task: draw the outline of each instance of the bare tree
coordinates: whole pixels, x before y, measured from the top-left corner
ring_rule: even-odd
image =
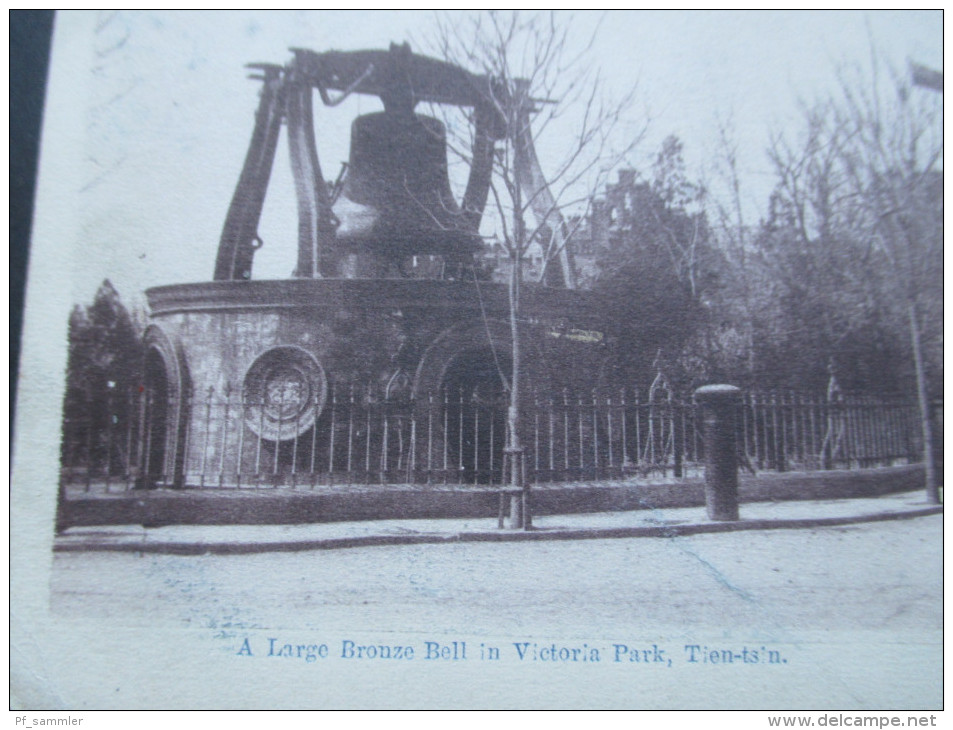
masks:
[[[487,12],[476,14],[446,14],[438,16],[431,50],[444,59],[495,80],[485,89],[486,101],[503,122],[506,132],[493,160],[490,192],[497,230],[509,261],[509,316],[512,372],[503,378],[508,396],[506,452],[509,456],[508,483],[522,484],[520,417],[522,367],[521,306],[524,285],[523,260],[534,244],[542,250],[543,264],[539,283],[557,283],[574,288],[571,258],[566,246],[568,235],[560,210],[586,205],[605,182],[608,172],[632,150],[644,133],[644,128],[628,135],[621,149],[611,150],[610,145],[633,101],[634,91],[614,99],[607,98],[601,79],[587,59],[596,34],[579,46],[571,35],[572,18],[566,15]],[[469,164],[476,158],[472,151],[484,141],[474,137],[454,138],[451,124],[451,151]],[[558,154],[545,154],[546,171],[536,155],[537,142],[558,136]],[[524,500],[523,526],[528,528],[532,522]]]
[[[860,316],[871,290],[868,275],[871,269],[870,240],[862,233],[862,211],[850,189],[841,162],[850,134],[839,122],[830,102],[826,100],[812,104],[802,103],[803,127],[795,141],[783,135],[773,135],[768,150],[768,157],[777,180],[769,205],[768,219],[759,236],[758,249],[763,267],[773,285],[800,298],[812,312],[802,320],[799,342],[812,342],[835,349],[864,325],[866,319]],[[809,351],[819,373],[833,352]]]
[[[931,503],[940,503],[939,480],[936,468],[924,339],[927,311],[940,303],[938,272],[942,269],[942,160],[943,150],[942,99],[932,92],[913,88],[903,73],[889,65],[871,44],[871,73],[862,76],[856,69],[845,69],[840,72],[839,97],[830,101],[839,126],[847,137],[839,156],[846,178],[862,209],[867,235],[887,262],[889,296],[903,308],[907,320],[922,427],[927,497]]]
[[[892,313],[898,321],[905,321],[922,427],[927,497],[932,503],[940,502],[928,389],[925,329],[932,329],[938,342],[942,315],[939,273],[942,266],[942,101],[933,93],[912,88],[903,74],[887,64],[872,45],[869,67],[844,66],[838,70],[838,85],[832,94],[802,105],[803,129],[798,142],[779,135],[773,139],[768,153],[777,176],[771,219],[784,221],[787,238],[778,237],[778,252],[800,265],[786,272],[776,266],[772,272],[778,277],[815,277],[812,281],[822,283],[829,296],[812,327],[826,329],[831,343],[853,334],[866,307]]]
[[[717,139],[712,166],[713,179],[720,190],[720,194],[711,194],[706,198],[716,232],[716,239],[734,276],[734,283],[737,293],[733,315],[730,320],[737,333],[733,338],[732,354],[744,363],[745,373],[750,376],[754,370],[754,318],[755,314],[754,291],[757,286],[751,263],[753,252],[748,220],[745,215],[739,145],[733,115],[716,118]],[[728,334],[720,333],[724,339],[730,338]]]

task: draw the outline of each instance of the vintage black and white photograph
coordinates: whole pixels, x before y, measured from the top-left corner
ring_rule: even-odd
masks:
[[[545,709],[760,710],[776,725],[802,711],[897,712],[903,725],[928,724],[942,706],[943,236],[943,11],[102,11],[57,12],[54,20],[19,368],[11,506],[11,707],[27,712],[120,709]]]

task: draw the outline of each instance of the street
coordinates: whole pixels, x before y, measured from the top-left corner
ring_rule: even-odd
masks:
[[[645,634],[681,632],[686,625],[729,631],[759,626],[776,630],[937,630],[941,628],[941,516],[846,527],[743,532],[671,538],[593,540],[523,543],[390,546],[307,552],[195,557],[120,553],[57,553],[53,564],[51,610],[64,617],[109,618],[128,625],[229,626],[233,628],[345,630],[359,625],[387,632],[420,625],[450,631],[474,630],[501,635],[530,631],[538,635],[599,635],[633,631]]]
[[[20,687],[43,675],[59,677],[60,705],[93,708],[284,708],[738,708],[922,709],[942,703],[941,515],[840,527],[732,532],[681,537],[490,543],[453,543],[196,557],[127,553],[57,553],[53,559],[49,628],[23,645],[27,657],[45,657],[38,674],[20,675]],[[48,680],[33,689],[39,699],[49,694]]]

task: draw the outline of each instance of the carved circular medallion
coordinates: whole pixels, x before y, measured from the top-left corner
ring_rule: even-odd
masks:
[[[293,439],[306,431],[312,426],[324,407],[327,393],[327,378],[322,368],[312,356],[297,347],[278,347],[266,352],[256,359],[246,374],[244,384],[245,422],[254,433],[265,439],[277,441]]]

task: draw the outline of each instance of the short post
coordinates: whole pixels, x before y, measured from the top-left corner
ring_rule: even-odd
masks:
[[[734,521],[739,519],[738,504],[738,465],[735,426],[736,413],[741,402],[741,392],[739,388],[729,385],[708,385],[697,389],[694,395],[702,410],[705,452],[705,494],[708,519],[720,521]]]
[[[524,449],[518,447],[514,448],[506,447],[503,452],[508,461],[507,468],[503,469],[505,474],[508,468],[513,483],[501,489],[501,498],[506,495],[510,499],[509,512],[509,522],[508,527],[512,529],[532,530],[532,521],[529,484],[525,477]],[[501,499],[500,512],[500,527],[503,527],[503,517],[504,507]]]

